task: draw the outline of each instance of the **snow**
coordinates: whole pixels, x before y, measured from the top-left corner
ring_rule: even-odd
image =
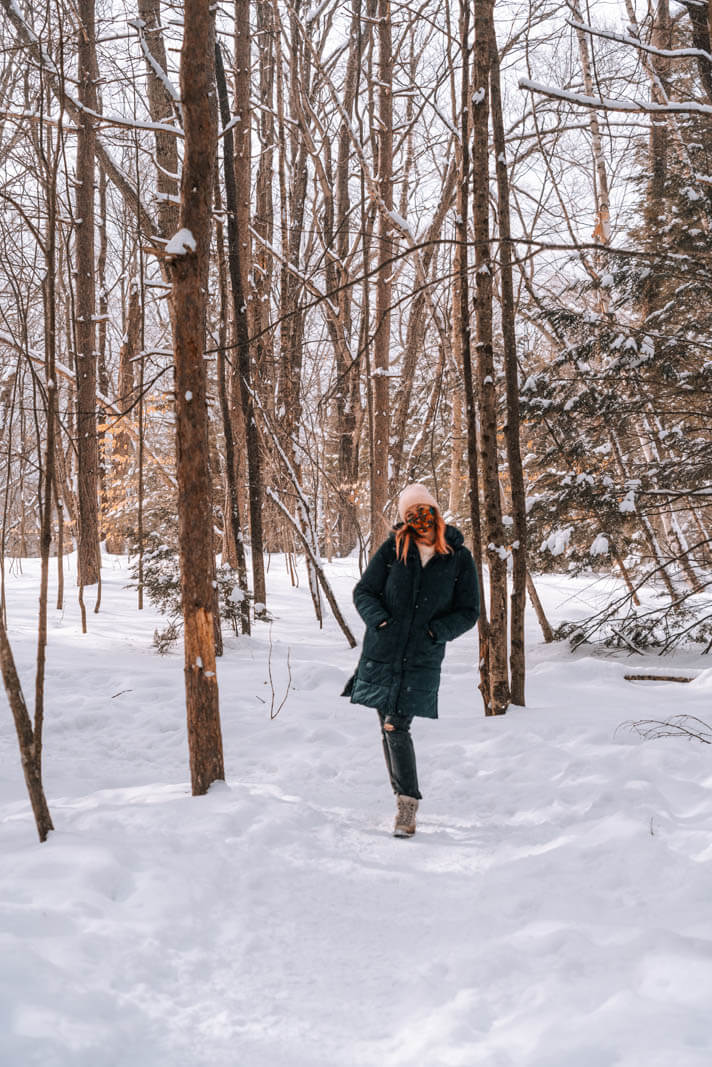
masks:
[[[637,36],[633,27],[629,35],[615,33],[597,28],[595,29],[588,25],[574,20],[567,20],[571,27],[580,31],[628,45],[650,54],[665,58],[684,58],[689,57],[702,58],[712,63],[712,54],[702,49],[693,48],[671,49],[658,48],[645,43]]]
[[[589,549],[589,554],[593,556],[600,555],[607,555],[609,551],[609,539],[605,534],[599,533],[592,543]]]
[[[635,492],[631,488],[619,504],[619,511],[622,513],[636,512]]]
[[[169,255],[182,255],[188,252],[195,252],[197,245],[194,236],[190,230],[182,228],[169,240],[165,247],[165,252]]]
[[[573,531],[573,525],[567,527],[553,530],[549,537],[544,540],[541,545],[540,551],[548,551],[555,556],[561,555],[567,550]]]
[[[710,661],[690,652],[677,654],[671,665],[699,678],[688,686],[624,681],[632,661],[541,644],[533,617],[528,617],[528,707],[486,720],[475,686],[476,639],[469,634],[448,648],[441,692],[441,720],[413,726],[423,794],[417,835],[407,843],[390,837],[393,803],[386,782],[375,715],[337,696],[357,660],[329,615],[318,629],[302,562],[299,588],[292,589],[283,558],[274,556],[268,570],[272,673],[278,704],[292,675],[288,698],[277,719],[270,720],[269,624],[256,623],[252,638],[229,637],[218,667],[227,778],[201,799],[189,796],[182,651],[158,657],[151,649],[152,630],[164,623],[150,608],[138,614],[124,558],[104,557],[102,608],[82,637],[70,563],[65,611],[50,618],[44,776],[56,831],[40,846],[31,822],[10,715],[0,715],[0,1059],[4,1067],[236,1067],[572,1067],[708,1067],[712,1053],[712,931],[709,915],[712,809],[712,767],[709,746],[671,739],[644,742],[621,723],[685,712],[709,720]],[[28,695],[33,675],[38,564],[6,564],[10,634]],[[616,583],[591,575],[535,579],[552,623],[594,610]],[[358,624],[349,600],[358,564],[336,560],[327,570],[350,624]],[[657,656],[635,657],[635,670],[662,669]]]
[[[177,107],[180,113],[181,106],[180,95],[167,75],[152,53],[147,43],[144,32],[146,25],[145,21],[141,19],[129,19],[126,23],[137,30],[142,51],[145,59],[152,69],[157,79],[160,80],[168,97]]]
[[[696,101],[672,102],[661,104],[650,100],[634,98],[620,98],[594,97],[579,93],[564,90],[525,78],[520,78],[518,83],[520,89],[562,100],[581,106],[597,109],[632,113],[639,112],[645,113],[702,114],[712,114],[712,105],[700,103]]]

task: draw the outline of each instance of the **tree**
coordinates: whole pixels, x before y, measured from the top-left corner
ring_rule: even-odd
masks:
[[[176,458],[182,603],[184,619],[184,649],[187,717],[192,789],[194,795],[205,793],[213,781],[224,779],[224,770],[215,653],[211,481],[208,460],[208,423],[206,401],[205,324],[212,218],[213,181],[217,148],[217,111],[215,105],[214,9],[208,0],[186,0],[184,11],[184,35],[181,53],[180,80],[185,140],[180,209],[180,229],[166,247],[169,274],[172,281],[176,406]]]
[[[498,458],[496,381],[493,352],[493,264],[491,253],[489,198],[489,98],[492,46],[492,0],[476,0],[474,9],[473,114],[472,124],[473,212],[475,254],[475,294],[477,389],[479,420],[480,465],[483,489],[486,547],[490,587],[489,632],[489,691],[487,695],[487,714],[505,713],[510,697],[507,658],[507,583],[506,548],[502,522]]]
[[[94,0],[78,0],[79,27],[78,66],[79,99],[81,107],[77,137],[76,178],[76,280],[75,291],[76,313],[75,322],[77,393],[77,439],[79,515],[78,582],[81,587],[96,584],[100,578],[98,491],[99,466],[96,409],[95,290],[94,230],[95,137],[94,129],[97,100],[98,69],[96,60]]]
[[[371,555],[378,549],[385,531],[384,514],[388,499],[388,464],[390,452],[390,405],[389,386],[392,284],[393,221],[391,215],[393,208],[393,110],[392,37],[390,0],[378,0],[378,152],[376,169],[380,202],[378,233],[378,271],[377,276],[372,380],[368,387],[372,390],[371,465],[370,499]]]

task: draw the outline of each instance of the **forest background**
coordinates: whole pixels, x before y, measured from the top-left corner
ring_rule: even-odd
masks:
[[[264,560],[270,552],[304,553],[316,619],[333,610],[352,644],[321,559],[357,553],[362,565],[391,525],[397,493],[406,481],[425,480],[473,548],[487,596],[480,625],[480,690],[487,715],[524,702],[524,596],[533,597],[544,636],[666,651],[681,642],[712,643],[710,583],[709,266],[712,207],[712,63],[708,4],[446,3],[199,3],[26,4],[0,0],[0,293],[1,604],[0,652],[41,837],[52,824],[39,791],[49,564],[76,549],[84,628],[101,599],[100,547],[133,557],[139,609],[145,592],[165,604],[171,620],[158,645],[184,632],[191,771],[196,793],[223,776],[215,655],[221,651],[221,620],[242,634],[269,615]],[[5,599],[5,567],[28,555],[42,558],[34,718],[31,722],[12,659]],[[592,617],[550,630],[531,573],[592,568],[619,574],[623,591]],[[660,594],[640,608],[644,585]]]

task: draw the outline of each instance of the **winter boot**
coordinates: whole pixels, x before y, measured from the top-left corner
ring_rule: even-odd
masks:
[[[419,802],[417,798],[401,795],[397,795],[397,811],[393,833],[394,837],[410,837],[415,833],[416,827],[415,817]]]

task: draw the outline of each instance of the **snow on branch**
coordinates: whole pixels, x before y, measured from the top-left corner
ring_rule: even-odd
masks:
[[[566,20],[573,29],[595,36],[631,46],[649,54],[665,58],[703,58],[712,64],[712,54],[705,50],[696,48],[664,49],[658,48],[643,42],[637,37],[594,28],[584,23],[580,23],[573,20]]]
[[[175,256],[184,255],[190,252],[194,252],[197,246],[195,238],[190,230],[183,228],[173,235],[166,245],[165,250],[165,254]]]
[[[77,100],[75,105],[78,110],[94,118],[104,126],[109,126],[137,130],[156,131],[171,134],[180,138],[184,137],[183,130],[179,127],[165,123],[130,119],[116,114],[101,114],[88,108]]]
[[[633,113],[648,113],[697,114],[712,115],[712,105],[699,103],[695,101],[659,104],[649,100],[628,99],[626,98],[616,99],[605,97],[593,97],[552,87],[527,79],[520,79],[518,88],[580,106],[597,110]]]
[[[306,26],[311,27],[315,21],[319,18],[332,2],[332,0],[322,0],[322,1],[306,11],[303,16]]]
[[[156,77],[162,84],[168,96],[176,106],[178,113],[182,115],[180,97],[167,74],[150,51],[144,33],[145,23],[143,19],[128,19],[128,25],[137,31],[142,51],[147,62],[153,71]]]

